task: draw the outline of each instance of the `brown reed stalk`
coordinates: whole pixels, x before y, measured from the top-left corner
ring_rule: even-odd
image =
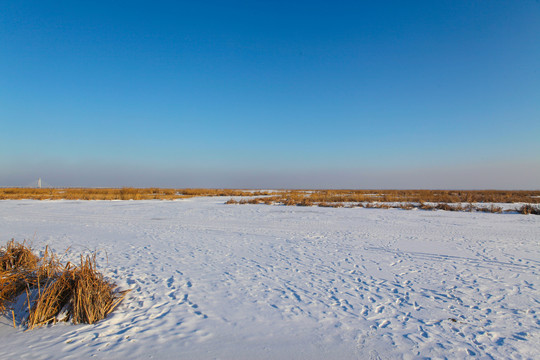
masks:
[[[68,266],[60,276],[47,282],[44,287],[45,289],[38,297],[31,308],[27,321],[27,325],[29,329],[32,329],[47,324],[57,322],[57,316],[64,308],[69,303],[74,286],[74,281],[71,270]]]
[[[0,250],[0,271],[9,271],[9,272],[22,270],[29,271],[34,270],[37,266],[39,259],[36,255],[34,255],[30,247],[25,245],[25,243],[16,243],[14,239],[10,240],[4,248]]]
[[[116,291],[116,286],[107,280],[97,270],[95,254],[85,257],[81,256],[81,263],[78,267],[68,263],[63,267],[56,256],[46,248],[41,259],[34,255],[29,247],[23,244],[15,243],[13,239],[4,248],[0,249],[0,312],[6,312],[7,304],[12,302],[21,294],[26,293],[29,313],[26,324],[29,329],[60,321],[67,321],[71,319],[73,323],[87,323],[91,324],[103,319],[115,309],[129,291]],[[30,294],[33,289],[37,290],[37,298],[32,301]],[[16,315],[12,311],[13,319]]]
[[[93,256],[81,257],[81,263],[80,267],[74,270],[75,288],[72,296],[73,316],[72,321],[75,323],[87,323],[92,324],[106,317],[119,303],[126,293],[118,294],[114,292],[114,285],[106,281],[100,273],[96,271],[96,259],[94,254]]]

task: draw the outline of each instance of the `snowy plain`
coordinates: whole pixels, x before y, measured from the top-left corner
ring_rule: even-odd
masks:
[[[60,324],[25,332],[23,327],[14,329],[10,317],[0,317],[0,359],[129,359],[442,359],[538,359],[540,355],[540,216],[389,209],[294,207],[259,205],[225,205],[226,198],[213,197],[170,201],[0,201],[0,242],[30,240],[36,252],[48,245],[64,259],[77,263],[79,254],[97,251],[99,269],[123,289],[133,289],[112,315],[95,325]]]

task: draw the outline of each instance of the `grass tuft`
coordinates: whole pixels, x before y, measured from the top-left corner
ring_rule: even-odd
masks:
[[[46,249],[42,257],[37,257],[28,246],[11,240],[4,248],[0,249],[0,312],[6,312],[9,304],[22,294],[26,293],[29,310],[26,326],[30,329],[52,323],[71,320],[74,324],[83,323],[92,324],[103,319],[115,309],[129,291],[116,291],[116,286],[104,278],[96,269],[96,255],[81,257],[80,267],[69,263],[62,266],[55,255]],[[37,293],[37,296],[29,295]]]
[[[526,204],[526,205],[521,206],[517,211],[522,214],[528,215],[531,214],[536,215],[540,215],[540,207],[531,205],[530,204]]]
[[[0,271],[5,272],[28,271],[36,269],[39,259],[24,242],[22,243],[16,243],[14,239],[8,242],[4,249],[0,250]]]

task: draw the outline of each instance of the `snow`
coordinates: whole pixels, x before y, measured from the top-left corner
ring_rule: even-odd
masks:
[[[23,327],[14,329],[10,315],[0,318],[0,358],[41,359],[55,358],[76,359],[96,358],[117,359],[175,358],[184,359],[406,359],[429,358],[529,359],[538,358],[540,345],[539,317],[540,217],[531,215],[472,213],[388,209],[294,207],[259,205],[225,205],[226,198],[214,197],[167,201],[0,201],[0,240],[5,244],[10,238],[31,240],[34,250],[43,250],[47,244],[66,261],[77,262],[80,252],[97,251],[100,270],[123,289],[133,289],[115,312],[95,325],[60,324],[25,332]]]

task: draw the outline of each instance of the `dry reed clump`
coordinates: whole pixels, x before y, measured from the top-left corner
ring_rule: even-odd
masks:
[[[435,209],[439,210],[450,211],[455,211],[455,208],[452,206],[446,203],[440,203],[435,206]]]
[[[308,198],[304,198],[295,205],[300,206],[312,206],[315,204]]]
[[[0,313],[4,313],[7,309],[7,305],[11,302],[20,294],[27,288],[27,283],[26,278],[24,274],[18,273],[5,273],[0,274]]]
[[[424,203],[425,202],[420,202],[418,208],[422,210],[434,210],[435,208],[436,207],[432,204]]]
[[[497,206],[495,206],[492,204],[488,207],[476,207],[476,211],[490,213],[502,213],[502,208]]]
[[[81,255],[81,263],[78,268],[68,263],[61,273],[46,284],[31,309],[28,319],[28,325],[30,329],[51,323],[72,320],[74,324],[83,323],[92,324],[104,318],[113,311],[123,298],[126,292],[114,293],[115,286],[104,279],[102,275],[96,271],[96,264],[95,255],[84,258]]]
[[[39,259],[24,242],[22,244],[16,243],[14,239],[11,239],[3,249],[0,249],[0,271],[4,272],[27,271],[36,270]]]
[[[415,208],[414,204],[408,203],[401,203],[403,204],[399,204],[397,207],[404,210],[411,210]]]
[[[530,204],[526,204],[517,209],[518,213],[527,215],[531,214],[536,215],[540,215],[540,207],[531,205]]]
[[[288,206],[292,206],[297,204],[297,201],[293,199],[289,198],[286,198],[282,200],[283,205]]]
[[[81,263],[79,267],[69,263],[63,267],[56,256],[46,249],[41,259],[34,255],[31,249],[23,244],[15,243],[13,239],[0,253],[1,264],[0,275],[0,312],[6,312],[8,303],[12,303],[22,294],[26,293],[29,311],[26,326],[30,329],[51,323],[70,320],[74,323],[86,323],[91,324],[103,319],[115,309],[129,291],[115,291],[116,286],[105,279],[96,269],[96,260],[95,255],[85,257],[81,256]],[[37,296],[34,300],[29,294],[37,292]]]
[[[30,248],[11,239],[4,248],[0,249],[0,312],[6,311],[6,304],[16,297],[20,293],[25,290],[28,282],[27,280],[38,265],[39,259],[36,255],[34,255]]]
[[[79,268],[75,268],[71,274],[75,281],[75,289],[72,300],[73,323],[87,323],[92,324],[104,318],[111,312],[112,312],[121,301],[127,292],[115,293],[115,285],[104,279],[102,275],[96,269],[95,253],[92,257],[87,256],[84,260],[81,255],[81,264]]]

